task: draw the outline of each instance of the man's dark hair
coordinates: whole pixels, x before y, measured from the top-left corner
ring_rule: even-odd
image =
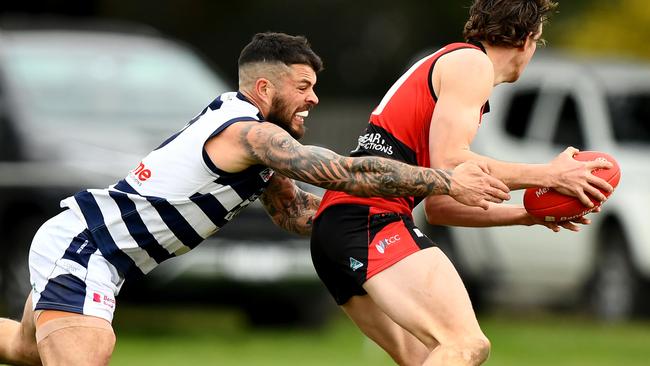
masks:
[[[240,55],[238,62],[239,67],[249,63],[264,62],[281,62],[288,66],[295,64],[302,64],[309,65],[317,73],[323,69],[323,65],[321,59],[312,49],[307,39],[303,36],[293,36],[282,33],[268,32],[255,34],[250,43],[244,47]]]
[[[463,37],[469,42],[486,41],[489,45],[512,47],[522,47],[529,35],[538,33],[540,25],[546,22],[551,14],[557,7],[557,2],[550,0],[475,0],[469,11],[469,18],[464,27]]]

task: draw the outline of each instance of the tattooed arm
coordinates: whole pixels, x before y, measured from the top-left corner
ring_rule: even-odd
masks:
[[[243,123],[237,127],[239,143],[246,151],[250,165],[261,164],[271,167],[286,177],[313,184],[327,189],[343,191],[360,196],[412,196],[449,195],[463,204],[488,208],[490,202],[499,203],[509,198],[508,189],[502,182],[488,175],[486,166],[470,162],[458,166],[453,171],[412,166],[393,160],[376,157],[344,157],[324,148],[302,145],[279,127],[271,123]]]
[[[308,235],[311,233],[313,218],[320,204],[321,198],[313,194],[304,191],[297,187],[293,180],[278,174],[274,174],[268,187],[260,199],[275,224],[288,231],[302,235]]]

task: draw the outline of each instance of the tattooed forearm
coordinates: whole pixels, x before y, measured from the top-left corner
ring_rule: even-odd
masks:
[[[356,158],[344,157],[324,148],[301,145],[281,129],[252,126],[243,130],[242,141],[252,155],[261,163],[271,167],[285,176],[328,189],[343,191],[360,196],[425,196],[433,194],[449,194],[451,182],[451,172],[446,170],[417,167],[392,160],[376,157],[364,157]]]
[[[320,203],[320,197],[301,190],[290,179],[276,174],[266,191],[261,197],[261,201],[275,224],[288,231],[303,235],[310,235],[313,222],[313,218]]]

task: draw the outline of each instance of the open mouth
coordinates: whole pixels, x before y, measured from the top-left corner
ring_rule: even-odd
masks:
[[[306,110],[304,111],[298,112],[293,116],[297,119],[302,122],[304,122],[304,119],[308,116],[309,112],[310,111]]]

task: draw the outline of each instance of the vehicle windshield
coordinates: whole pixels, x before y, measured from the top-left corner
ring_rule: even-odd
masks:
[[[196,55],[186,49],[158,41],[153,41],[144,48],[142,41],[132,46],[128,43],[105,46],[94,44],[90,47],[85,44],[76,46],[72,41],[45,46],[43,42],[13,42],[7,43],[4,52],[7,70],[6,75],[18,98],[18,103],[33,116],[30,120],[51,123],[73,123],[82,121],[84,125],[105,123],[108,119],[113,124],[149,123],[164,124],[168,121],[177,124],[183,120],[188,120],[219,94],[228,88]]]
[[[631,93],[623,94],[613,94],[608,96],[608,105],[613,126],[614,137],[618,142],[629,143],[650,143],[650,90],[644,90]]]

